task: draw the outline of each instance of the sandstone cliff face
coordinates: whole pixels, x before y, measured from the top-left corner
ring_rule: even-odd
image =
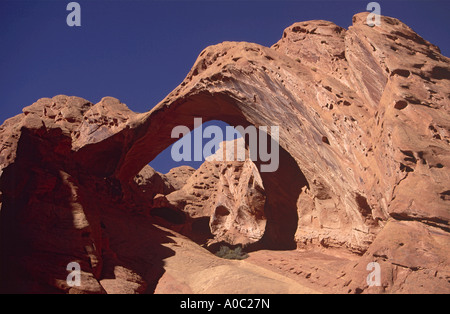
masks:
[[[170,241],[163,232],[151,225],[157,218],[166,221],[168,226],[203,243],[209,240],[243,244],[256,243],[265,248],[308,248],[343,249],[358,254],[358,259],[342,269],[340,292],[449,292],[449,204],[450,60],[440,54],[439,50],[397,19],[382,16],[380,26],[366,26],[366,12],[354,16],[352,26],[346,30],[328,21],[310,21],[295,24],[285,30],[281,40],[270,48],[250,43],[227,42],[206,48],[200,55],[184,81],[160,103],[146,114],[135,114],[117,100],[108,96],[95,106],[82,98],[62,96],[40,100],[0,127],[1,214],[0,218],[1,284],[4,291],[87,292],[153,292],[164,270],[162,260],[174,253],[162,244]],[[280,167],[275,173],[258,172],[261,162],[206,162],[196,171],[181,168],[163,176],[144,166],[174,141],[169,134],[176,125],[193,126],[193,117],[202,117],[203,121],[221,120],[233,125],[280,126]],[[84,285],[80,288],[67,287],[65,265],[76,260],[82,265]],[[368,287],[366,265],[374,260],[382,265],[382,287]],[[154,243],[142,244],[141,235],[152,234]],[[139,226],[132,230],[129,223]]]

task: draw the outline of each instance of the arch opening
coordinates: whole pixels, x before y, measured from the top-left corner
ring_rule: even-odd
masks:
[[[226,131],[233,127],[221,120],[212,120],[202,124],[184,136],[180,136],[176,142],[170,145],[149,162],[149,166],[161,173],[167,174],[171,169],[182,166],[188,166],[197,169],[205,162],[208,157],[217,152],[222,142],[240,138],[240,134],[236,132],[228,132]],[[182,157],[188,157],[181,160],[174,160],[172,153],[179,155]],[[202,153],[200,155],[195,153],[195,151],[199,147]],[[188,152],[183,151],[188,146]],[[191,138],[187,142],[186,137]],[[222,132],[216,132],[220,130]],[[176,133],[174,136],[178,136]]]
[[[245,118],[251,114],[243,111],[239,108],[249,108],[233,97],[225,94],[217,94],[201,93],[186,98],[180,103],[173,103],[169,106],[152,111],[139,139],[135,141],[121,161],[116,175],[123,182],[129,180],[131,174],[139,172],[137,165],[154,165],[163,162],[165,167],[154,166],[158,170],[165,172],[174,169],[168,159],[172,147],[181,139],[171,137],[172,130],[178,126],[184,126],[193,132],[195,131],[195,118],[202,118],[203,128],[220,123],[222,128],[226,126],[246,128],[253,125],[259,130],[262,125]],[[297,201],[302,189],[309,184],[294,158],[279,144],[279,164],[277,170],[273,172],[260,172],[266,195],[264,207],[264,214],[267,220],[264,233],[260,240],[249,245],[247,250],[264,248],[277,249],[296,249],[295,236],[298,222]],[[258,158],[253,162],[259,170],[264,163]],[[245,146],[249,148],[249,134],[244,134]],[[201,159],[195,166],[198,170],[205,158]],[[269,136],[269,142],[275,143],[273,139]],[[184,211],[189,212],[184,202]],[[258,137],[258,146],[261,141]],[[201,228],[206,229],[203,223]],[[269,147],[268,152],[274,148]],[[191,154],[195,153],[192,148]],[[283,126],[279,126],[281,130]],[[213,211],[210,215],[214,215]]]

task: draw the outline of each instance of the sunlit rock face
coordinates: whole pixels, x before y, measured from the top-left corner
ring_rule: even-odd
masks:
[[[164,225],[202,244],[221,243],[251,245],[255,248],[347,250],[360,256],[357,262],[342,270],[340,290],[344,292],[367,291],[366,264],[376,261],[383,267],[381,292],[413,292],[448,291],[449,261],[449,200],[450,60],[435,47],[397,19],[382,16],[380,26],[367,26],[367,12],[355,15],[348,31],[326,20],[296,23],[283,31],[281,39],[270,48],[243,42],[226,42],[206,48],[200,55],[183,82],[149,112],[137,115],[116,99],[106,96],[97,105],[78,97],[60,96],[42,99],[23,109],[23,113],[4,122],[0,129],[0,178],[1,198],[0,227],[0,269],[2,292],[154,292],[164,268],[163,259],[182,253],[174,245],[169,251],[170,235],[153,224]],[[184,125],[192,129],[195,116],[205,121],[220,120],[234,126],[279,126],[279,168],[273,172],[261,172],[261,161],[248,159],[237,161],[207,161],[198,169],[175,169],[164,176],[145,166],[177,139],[170,137],[173,127]],[[72,262],[80,263],[83,286],[73,288],[67,284],[67,265]]]

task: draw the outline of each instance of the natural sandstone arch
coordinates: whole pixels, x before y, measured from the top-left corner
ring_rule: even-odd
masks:
[[[297,23],[286,29],[281,40],[270,48],[243,42],[227,42],[206,48],[200,55],[185,80],[150,112],[139,115],[121,131],[101,142],[83,146],[75,156],[86,170],[98,175],[116,177],[124,183],[131,179],[143,166],[174,141],[170,136],[170,130],[176,125],[192,126],[193,117],[202,117],[204,122],[217,118],[232,125],[280,126],[280,147],[293,159],[308,183],[308,193],[299,198],[299,229],[297,242],[343,247],[359,253],[364,253],[390,217],[423,221],[446,228],[448,213],[443,196],[446,190],[442,184],[448,176],[445,167],[434,166],[433,155],[443,156],[447,148],[441,135],[437,136],[435,126],[447,125],[441,113],[446,101],[445,97],[437,98],[429,93],[445,93],[449,81],[435,75],[434,68],[447,66],[449,59],[439,54],[439,49],[421,38],[400,21],[385,16],[381,27],[370,28],[365,23],[366,12],[353,16],[353,26],[346,30],[328,21],[313,21]],[[415,193],[411,199],[410,189],[419,183],[430,190],[432,209]],[[400,68],[418,69],[418,64],[430,64],[421,70],[412,70],[407,82]],[[427,125],[418,132],[412,126],[423,118],[418,117],[426,117]],[[400,110],[394,104],[403,98],[412,105]],[[417,98],[428,98],[432,101],[418,106]],[[413,40],[415,53],[406,48]],[[417,97],[407,94],[421,91]]]
[[[125,184],[162,151],[176,140],[169,137],[174,126],[183,125],[193,128],[193,117],[201,117],[203,121],[221,120],[232,126],[265,126],[278,125],[280,129],[281,175],[263,174],[263,180],[269,182],[273,195],[286,197],[269,197],[270,215],[279,212],[279,218],[272,217],[265,239],[269,246],[294,247],[293,237],[298,221],[297,204],[302,188],[306,186],[312,191],[312,198],[319,198],[318,205],[326,212],[333,212],[333,231],[326,230],[327,245],[333,243],[337,246],[355,247],[357,251],[363,250],[371,240],[372,235],[355,199],[355,193],[360,187],[353,174],[347,171],[346,164],[355,162],[348,158],[343,162],[339,145],[335,145],[329,116],[319,116],[321,103],[315,99],[318,85],[315,71],[270,48],[248,43],[225,42],[208,48],[203,51],[185,80],[161,102],[147,113],[139,115],[121,131],[99,143],[82,147],[76,154],[78,160],[93,173],[104,176],[113,176]],[[333,82],[343,89],[345,98],[348,88],[337,82]],[[110,160],[101,168],[104,159]],[[283,77],[278,74],[282,67]],[[329,80],[333,80],[322,73]]]
[[[124,154],[115,174],[124,185],[135,176],[144,165],[148,164],[151,160],[175,141],[170,135],[174,126],[183,125],[193,128],[194,117],[200,117],[205,122],[213,120],[220,120],[232,126],[241,126],[246,127],[251,124],[238,109],[246,104],[239,104],[240,100],[224,93],[213,95],[206,93],[197,94],[185,100],[173,104],[169,107],[156,108],[149,113],[144,124],[134,131],[138,134],[142,134],[140,128],[145,129],[148,124],[147,132],[130,145],[130,149]],[[297,229],[297,200],[303,188],[308,185],[307,180],[293,157],[282,147],[280,147],[279,166],[278,170],[274,172],[262,172],[261,176],[267,193],[267,200],[265,210],[268,220],[265,234],[260,245],[273,248],[295,248],[294,236]],[[255,162],[259,166],[259,161]]]
[[[132,262],[127,269],[134,270],[154,286],[164,269],[163,260],[174,253],[161,244],[171,240],[142,215],[127,215],[129,210],[139,210],[122,199],[122,190],[144,165],[175,140],[169,137],[174,125],[192,126],[193,117],[202,117],[204,122],[217,118],[232,125],[280,126],[281,167],[279,175],[263,174],[266,187],[271,192],[267,213],[271,220],[267,227],[264,242],[268,247],[291,247],[296,224],[295,241],[299,245],[345,248],[362,255],[340,275],[344,292],[360,292],[366,290],[367,263],[376,261],[382,265],[382,292],[448,291],[449,170],[449,59],[441,55],[437,47],[427,42],[398,20],[382,16],[381,26],[369,27],[365,23],[368,12],[354,15],[353,26],[345,30],[330,22],[312,21],[297,23],[286,29],[281,40],[270,48],[248,43],[224,43],[205,49],[184,81],[150,112],[136,115],[116,99],[107,96],[95,105],[81,98],[64,96],[41,99],[4,124],[0,130],[0,182],[1,194],[0,231],[0,277],[0,286],[6,291],[34,291],[71,291],[64,283],[67,263],[77,259],[82,263],[89,284],[81,289],[86,292],[102,292],[100,281],[111,275],[102,273],[114,251]],[[148,272],[147,265],[157,266]],[[142,291],[140,285],[132,291]]]
[[[356,188],[349,185],[342,187],[342,177],[329,177],[323,170],[329,168],[342,173],[344,177],[348,177],[344,171],[339,170],[341,163],[332,148],[322,139],[330,133],[329,128],[324,122],[316,118],[315,103],[310,103],[315,92],[314,74],[309,67],[297,64],[294,60],[269,48],[255,44],[227,42],[204,50],[184,82],[148,113],[139,115],[120,132],[101,142],[83,147],[76,153],[76,159],[93,173],[103,176],[112,176],[117,178],[124,184],[130,180],[148,163],[175,140],[170,137],[171,130],[178,125],[183,125],[193,128],[193,117],[201,117],[204,123],[211,120],[221,120],[233,126],[265,126],[278,125],[280,129],[280,162],[282,175],[272,174],[263,174],[263,180],[271,187],[268,193],[273,193],[274,197],[269,196],[267,204],[272,208],[267,215],[271,218],[267,230],[266,242],[272,247],[294,247],[293,236],[296,232],[298,219],[297,202],[302,188],[310,181],[319,187],[320,193],[336,200],[336,194],[351,195]],[[354,221],[346,222],[345,242],[351,242]],[[337,210],[342,212],[337,216],[348,216],[345,201],[334,200],[335,204],[341,203]],[[295,88],[303,89],[293,79],[302,81],[304,91],[309,95],[299,98]],[[280,68],[286,69],[286,79],[293,80],[289,82],[280,78],[277,73]],[[360,229],[364,229],[364,222],[355,220]],[[354,205],[352,216],[358,217],[358,211]],[[352,178],[346,178],[350,184]],[[341,234],[342,230],[334,231]]]

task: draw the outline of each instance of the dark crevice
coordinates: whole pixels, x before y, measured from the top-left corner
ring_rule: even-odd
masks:
[[[431,77],[435,79],[440,80],[444,79],[446,80],[450,80],[450,68],[447,68],[436,66],[432,69],[431,73]]]
[[[358,206],[360,213],[366,218],[372,214],[372,210],[370,206],[367,201],[366,197],[363,196],[357,193],[356,194],[355,200]]]
[[[440,193],[440,197],[442,200],[446,200],[446,201],[450,200],[450,190],[448,190]]]
[[[413,172],[414,170],[414,169],[402,163],[400,163],[400,171],[403,172]]]
[[[214,237],[215,236],[211,233],[210,224],[210,217],[201,217],[197,218],[191,218],[191,228],[192,232],[190,236],[191,240],[199,244],[203,244],[207,242],[209,239],[213,239]]]
[[[184,224],[186,220],[186,217],[184,213],[178,211],[171,208],[154,208],[150,210],[150,215],[156,216],[164,219],[170,223],[178,225],[180,224]]]
[[[404,221],[415,221],[423,223],[430,226],[438,228],[444,230],[442,231],[450,232],[450,229],[449,222],[445,220],[435,217],[411,217],[404,213],[391,213],[390,216],[395,219],[397,220]]]

